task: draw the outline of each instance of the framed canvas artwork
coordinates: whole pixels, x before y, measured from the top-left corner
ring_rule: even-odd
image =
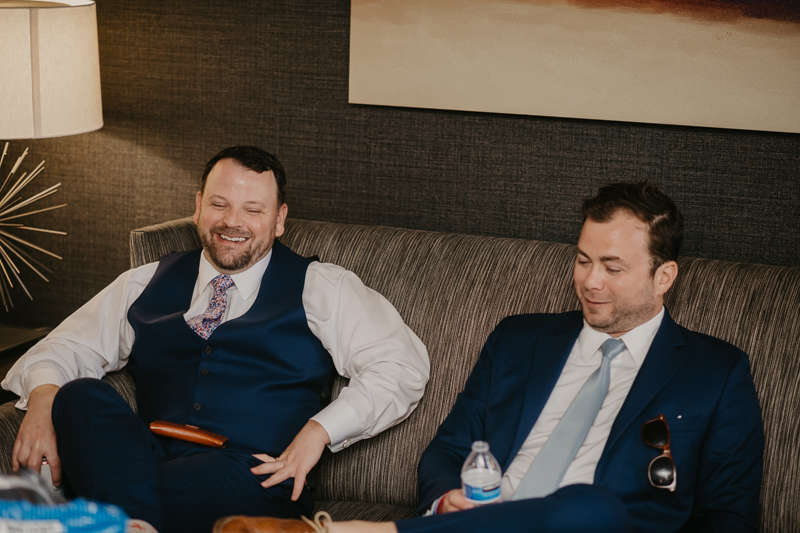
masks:
[[[403,0],[352,0],[349,99],[351,103],[563,117],[800,133],[800,2],[791,0]]]

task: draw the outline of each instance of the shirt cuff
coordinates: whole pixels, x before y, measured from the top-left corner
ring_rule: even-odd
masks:
[[[440,502],[444,499],[445,495],[438,498],[432,503],[430,507],[422,516],[430,516],[438,514]]]
[[[39,386],[47,384],[52,384],[62,388],[68,381],[59,370],[42,365],[36,365],[29,370],[24,382],[24,390],[25,394],[21,395],[15,407],[22,409],[27,409],[28,396],[33,390]]]
[[[329,446],[330,450],[335,453],[362,439],[364,428],[355,411],[349,404],[342,400],[335,400],[311,419],[322,425],[330,437],[331,444]]]

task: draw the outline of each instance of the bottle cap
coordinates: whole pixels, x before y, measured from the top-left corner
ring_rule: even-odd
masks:
[[[474,441],[472,445],[472,451],[481,452],[486,452],[489,450],[489,446],[488,442],[484,441]]]

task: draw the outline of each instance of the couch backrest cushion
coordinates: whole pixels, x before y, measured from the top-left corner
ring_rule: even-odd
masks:
[[[577,307],[577,302],[570,289],[569,272],[574,252],[572,246],[538,242],[413,231],[392,228],[322,224],[308,221],[293,221],[282,240],[301,254],[318,254],[322,261],[335,263],[356,272],[365,283],[388,298],[427,347],[431,361],[431,376],[423,401],[408,420],[392,430],[352,447],[348,452],[326,456],[318,480],[322,499],[348,499],[411,506],[416,505],[416,465],[423,450],[448,412],[476,361],[483,343],[490,332],[504,316],[523,310],[560,311]]]
[[[579,307],[570,284],[575,246],[565,244],[437,233],[382,227],[346,225],[289,219],[282,242],[302,255],[318,255],[322,261],[335,263],[354,271],[365,283],[386,296],[428,348],[431,360],[431,378],[420,406],[407,421],[374,438],[360,442],[340,454],[324,454],[316,479],[318,499],[377,502],[408,506],[416,505],[416,465],[419,457],[460,392],[488,334],[505,315],[527,312],[559,312]],[[800,522],[800,506],[795,490],[800,483],[800,460],[795,450],[800,431],[800,358],[796,355],[800,336],[800,269],[681,258],[679,277],[667,296],[667,305],[676,321],[691,329],[717,336],[749,352],[766,425],[765,479],[762,494],[762,531],[790,530]],[[137,244],[148,252],[136,255],[135,263],[157,260],[160,245],[164,252],[177,251],[181,242],[190,248],[199,246],[190,219],[178,221],[178,231],[168,222],[167,238],[160,238],[156,246]],[[192,235],[177,236],[190,230]]]
[[[164,255],[171,253],[196,249],[202,247],[197,231],[196,226],[190,217],[180,219],[133,230],[130,235],[131,263],[131,268],[158,261]]]

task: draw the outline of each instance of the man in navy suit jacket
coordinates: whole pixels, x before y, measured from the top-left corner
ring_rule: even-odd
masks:
[[[488,339],[464,390],[419,462],[420,511],[434,515],[389,524],[372,524],[365,531],[461,532],[466,531],[632,531],[655,532],[692,531],[757,531],[764,428],[746,353],[721,340],[687,330],[670,319],[662,300],[678,274],[677,259],[683,232],[682,218],[674,203],[652,184],[645,183],[604,186],[596,197],[583,202],[584,225],[579,240],[573,278],[582,311],[512,316],[502,321]],[[554,493],[538,498],[512,500],[527,470],[590,374],[599,368],[603,357],[599,346],[610,337],[623,340],[626,349],[611,361],[610,387],[597,416]],[[463,497],[459,472],[475,440],[487,441],[503,472],[502,486],[503,504],[478,506]],[[666,452],[645,443],[641,426],[656,419],[668,436],[671,457],[658,460],[668,463],[666,486],[661,486],[650,462]],[[357,531],[364,523],[330,523],[329,531]]]

